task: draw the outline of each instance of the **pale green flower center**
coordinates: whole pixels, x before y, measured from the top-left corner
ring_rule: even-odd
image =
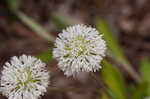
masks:
[[[70,42],[67,43],[69,44],[66,44],[65,50],[72,51],[74,54],[75,52],[76,57],[75,55],[76,59],[79,55],[80,56],[84,54],[89,54],[87,53],[86,53],[87,45],[89,42],[89,40],[85,40],[85,36],[79,36],[81,35],[77,36],[74,40],[73,38]],[[71,57],[70,53],[69,55],[68,53],[65,57],[64,55],[65,59],[67,57]]]
[[[28,84],[30,83],[34,83],[40,81],[36,78],[33,78],[32,76],[32,72],[29,68],[25,68],[24,71],[21,71],[19,70],[17,71],[21,74],[17,76],[19,77],[17,78],[18,80],[17,87],[16,85],[16,90],[17,90],[21,87],[23,86],[25,90],[26,89]]]

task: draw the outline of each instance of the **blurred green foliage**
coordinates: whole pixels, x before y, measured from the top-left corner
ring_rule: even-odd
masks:
[[[98,99],[111,99],[103,92],[100,98]]]
[[[132,77],[134,79],[138,82],[142,81],[141,80],[139,76],[133,69],[129,63],[129,62],[125,56],[122,50],[120,45],[119,45],[118,41],[115,37],[114,34],[111,29],[109,25],[108,26],[108,22],[104,19],[100,18],[96,21],[97,28],[102,35],[103,33],[104,37],[105,41],[106,41],[109,48],[108,52],[112,52],[108,54],[108,56],[120,64],[121,64],[122,67],[127,71],[128,71],[128,72]]]
[[[143,60],[142,58],[141,65],[141,72],[142,78],[144,82],[147,82],[148,86],[147,85],[148,90],[147,91],[147,95],[150,96],[150,63],[145,57]]]
[[[145,95],[146,97],[147,89],[147,83],[145,82],[143,82],[137,86],[131,94],[131,99],[144,99]]]
[[[107,43],[109,48],[111,49],[113,55],[114,53],[115,57],[116,57],[122,61],[123,62],[128,64],[128,62],[119,44],[117,40],[114,35],[115,34],[111,31],[110,27],[106,21],[107,20],[105,20],[101,18],[99,18],[96,22],[97,28],[101,34],[104,34],[104,38]]]
[[[39,58],[44,62],[48,63],[54,61],[53,56],[53,48],[49,48],[51,49],[45,51],[41,53],[39,53],[41,54],[36,57]]]
[[[115,95],[116,99],[127,99],[127,89],[126,84],[124,78],[120,72],[111,64],[106,61],[105,59],[103,62],[103,66],[104,65],[102,70],[103,78],[110,89],[113,93]]]
[[[15,13],[17,14],[18,18],[21,18],[19,19],[23,22],[30,28],[34,31],[35,31],[35,33],[42,37],[46,40],[53,42],[55,41],[55,38],[52,36],[54,35],[52,35],[45,30],[47,29],[45,29],[39,24],[35,21],[24,14],[20,12]]]

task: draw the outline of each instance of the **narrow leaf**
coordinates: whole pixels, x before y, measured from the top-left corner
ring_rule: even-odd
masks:
[[[133,93],[132,91],[131,98],[132,99],[144,99],[145,94],[146,96],[147,90],[147,83],[144,82],[140,84],[139,85],[134,91]]]
[[[129,72],[129,73],[138,84],[141,80],[139,76],[134,70],[131,66],[124,54],[119,44],[119,43],[115,37],[113,32],[111,30],[106,20],[99,18],[97,21],[97,27],[100,32],[100,33],[104,34],[104,39],[105,39],[107,43],[109,48],[111,49],[108,51],[112,53],[109,53],[109,57],[110,57],[116,61],[121,64],[122,68],[123,66],[125,70]]]
[[[102,93],[102,95],[100,99],[111,99],[104,93]]]
[[[150,79],[149,74],[150,76],[150,62],[146,59],[142,59],[141,64],[141,72],[143,81],[147,82],[148,84],[148,94],[150,97]]]
[[[22,21],[23,22],[36,33],[40,36],[49,41],[54,42],[55,38],[51,35],[40,25],[35,21],[24,14],[20,12],[18,13],[17,14],[17,15]]]
[[[106,83],[110,89],[113,93],[116,98],[114,99],[127,99],[127,90],[125,81],[122,75],[114,66],[110,64],[105,60],[103,62],[104,66],[102,72],[104,79]]]
[[[114,34],[111,30],[109,25],[108,24],[106,20],[99,18],[97,21],[96,26],[97,24],[97,29],[98,29],[100,33],[104,34],[104,39],[105,39],[107,43],[109,48],[111,49],[113,54],[119,58],[117,59],[119,59],[124,62],[127,63],[128,63],[128,62],[119,44],[117,40],[114,35]]]

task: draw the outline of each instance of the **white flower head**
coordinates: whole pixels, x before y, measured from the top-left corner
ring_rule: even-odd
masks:
[[[11,63],[7,62],[5,63],[4,68],[2,72],[0,83],[0,90],[2,93],[4,95],[8,97],[8,99],[37,99],[46,92],[46,87],[48,87],[49,81],[49,71],[48,73],[45,69],[45,66],[46,64],[42,62],[38,59],[32,56],[29,56],[23,55],[19,57],[13,56],[10,62]]]
[[[100,64],[102,59],[105,55],[106,45],[105,41],[102,38],[103,36],[99,34],[99,33],[95,28],[84,26],[86,25],[74,25],[76,26],[71,26],[67,28],[68,29],[61,31],[63,32],[59,34],[59,36],[56,40],[55,47],[53,51],[53,57],[57,59],[58,61],[58,65],[61,70],[65,72],[63,73],[68,76],[74,76],[79,73],[82,72],[90,72],[95,71],[101,68]]]

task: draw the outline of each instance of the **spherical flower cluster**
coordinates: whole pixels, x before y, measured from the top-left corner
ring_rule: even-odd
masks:
[[[8,99],[38,99],[45,91],[46,93],[46,87],[48,87],[49,81],[49,71],[48,73],[45,69],[45,63],[42,62],[38,59],[34,57],[30,56],[23,55],[19,57],[13,56],[9,64],[9,62],[6,62],[4,68],[2,72],[0,83],[0,90],[2,93],[4,95],[8,97]]]
[[[95,71],[101,68],[100,64],[102,59],[105,55],[106,45],[105,41],[102,38],[103,36],[99,34],[99,33],[95,28],[84,26],[86,25],[76,25],[74,26],[68,27],[67,29],[62,31],[62,33],[60,33],[58,38],[56,40],[55,47],[53,50],[53,55],[58,61],[58,65],[61,70],[65,72],[63,73],[68,76],[73,76],[79,73],[80,72],[82,72],[87,71],[85,72]]]

